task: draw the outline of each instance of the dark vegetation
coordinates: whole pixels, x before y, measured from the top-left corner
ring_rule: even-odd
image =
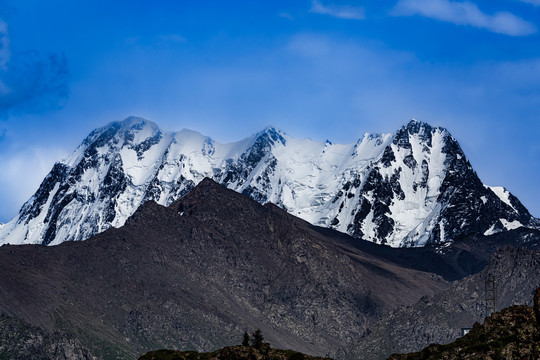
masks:
[[[192,351],[161,350],[151,351],[142,356],[137,360],[332,360],[328,358],[306,355],[302,353],[291,350],[274,349],[270,347],[270,343],[264,343],[262,333],[259,329],[253,333],[252,346],[242,344],[238,346],[229,346],[216,351],[203,353]],[[249,341],[249,335],[245,332],[243,338],[245,344],[246,336]]]
[[[332,360],[327,358],[306,355],[292,350],[286,350],[269,348],[257,349],[251,347],[237,346],[229,346],[213,352],[204,353],[189,351],[160,350],[148,352],[137,360]]]
[[[246,331],[243,336],[242,344],[240,345],[245,346],[249,346],[250,344],[250,337],[248,333]]]

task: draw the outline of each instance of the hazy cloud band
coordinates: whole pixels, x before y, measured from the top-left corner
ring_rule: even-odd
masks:
[[[459,25],[467,25],[485,29],[497,33],[513,36],[524,36],[532,34],[537,31],[536,27],[531,23],[508,12],[498,12],[492,15],[487,14],[483,12],[473,3],[466,1],[462,2],[447,0],[400,0],[393,9],[392,14],[398,16],[412,16],[417,15]]]

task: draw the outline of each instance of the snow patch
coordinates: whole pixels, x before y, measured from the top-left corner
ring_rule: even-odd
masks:
[[[496,226],[496,224],[493,224],[489,229],[484,232],[484,235],[487,236],[492,235],[498,232],[495,230]]]
[[[507,230],[511,230],[516,229],[523,226],[520,222],[516,220],[512,221],[509,221],[505,219],[500,219],[500,220],[503,225]]]
[[[497,197],[514,210],[517,211],[511,203],[509,197],[510,193],[503,187],[496,187],[488,186],[488,188],[492,190],[497,196]]]

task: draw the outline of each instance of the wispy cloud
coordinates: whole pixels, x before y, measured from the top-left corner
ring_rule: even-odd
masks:
[[[473,3],[467,1],[463,2],[447,0],[400,0],[394,8],[392,13],[397,16],[411,16],[418,15],[459,25],[466,25],[485,29],[497,33],[513,36],[524,36],[532,34],[537,31],[536,27],[531,23],[508,12],[498,12],[492,15],[484,13]]]
[[[0,18],[0,117],[4,117],[13,112],[36,112],[48,109],[60,107],[62,103],[68,96],[68,70],[66,57],[62,54],[43,55],[36,51],[14,52],[10,51],[10,41],[7,24]]]
[[[365,11],[363,7],[355,6],[345,6],[327,5],[323,5],[320,1],[312,0],[312,6],[310,12],[346,19],[361,20],[365,19]]]
[[[540,0],[517,0],[525,3],[527,3],[532,4],[536,6],[540,6]]]

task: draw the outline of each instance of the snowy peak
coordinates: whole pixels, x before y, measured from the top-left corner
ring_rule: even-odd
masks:
[[[104,145],[114,138],[119,138],[132,143],[136,145],[161,132],[157,124],[142,118],[134,117],[129,117],[122,121],[112,122],[105,126],[92,131],[88,137],[83,141],[82,146],[88,146],[92,145],[95,147],[100,147]]]
[[[472,233],[489,234],[522,226],[538,227],[539,221],[534,219],[517,199],[502,188],[484,186],[470,165],[458,143],[446,129],[413,120],[392,134],[366,134],[352,145],[293,138],[272,126],[241,141],[223,144],[195,131],[184,129],[177,132],[162,132],[154,122],[130,116],[123,121],[111,123],[93,131],[67,160],[57,163],[43,181],[39,189],[23,206],[18,216],[0,228],[0,243],[27,243],[56,244],[64,241],[83,240],[112,226],[121,226],[144,202],[152,200],[162,205],[168,205],[185,195],[206,177],[262,203],[272,202],[292,214],[319,226],[331,227],[359,238],[396,247],[444,243],[463,235]]]
[[[448,157],[444,150],[448,144],[448,132],[442,128],[434,128],[427,124],[413,120],[396,132],[391,143],[386,146],[377,162],[372,165],[362,187],[357,207],[353,210],[356,220],[348,222],[346,231],[358,237],[395,246],[423,245],[433,239],[430,225],[425,221],[437,216],[439,206],[438,199],[442,182],[446,175]],[[332,222],[337,223],[339,218]],[[357,184],[362,183],[358,179]]]
[[[286,134],[280,130],[272,126],[268,126],[268,127],[258,134],[257,138],[261,138],[266,140],[267,141],[271,144],[280,143],[284,146],[286,142],[284,136],[286,136]]]
[[[399,130],[398,129],[398,134],[406,131],[410,134],[428,135],[434,131],[437,130],[448,133],[446,129],[442,127],[433,127],[429,124],[415,119],[411,119],[410,121]]]
[[[283,133],[273,127],[269,127],[257,134],[256,138],[253,144],[248,151],[249,153],[245,160],[251,166],[255,166],[264,158],[271,155],[273,148],[280,145],[284,146],[286,145],[286,141]]]
[[[132,134],[141,133],[146,134],[155,133],[160,131],[158,125],[153,122],[140,117],[130,116],[122,121],[112,122],[102,128],[101,127],[102,131],[108,131],[110,128],[114,131],[118,131],[118,134]]]

